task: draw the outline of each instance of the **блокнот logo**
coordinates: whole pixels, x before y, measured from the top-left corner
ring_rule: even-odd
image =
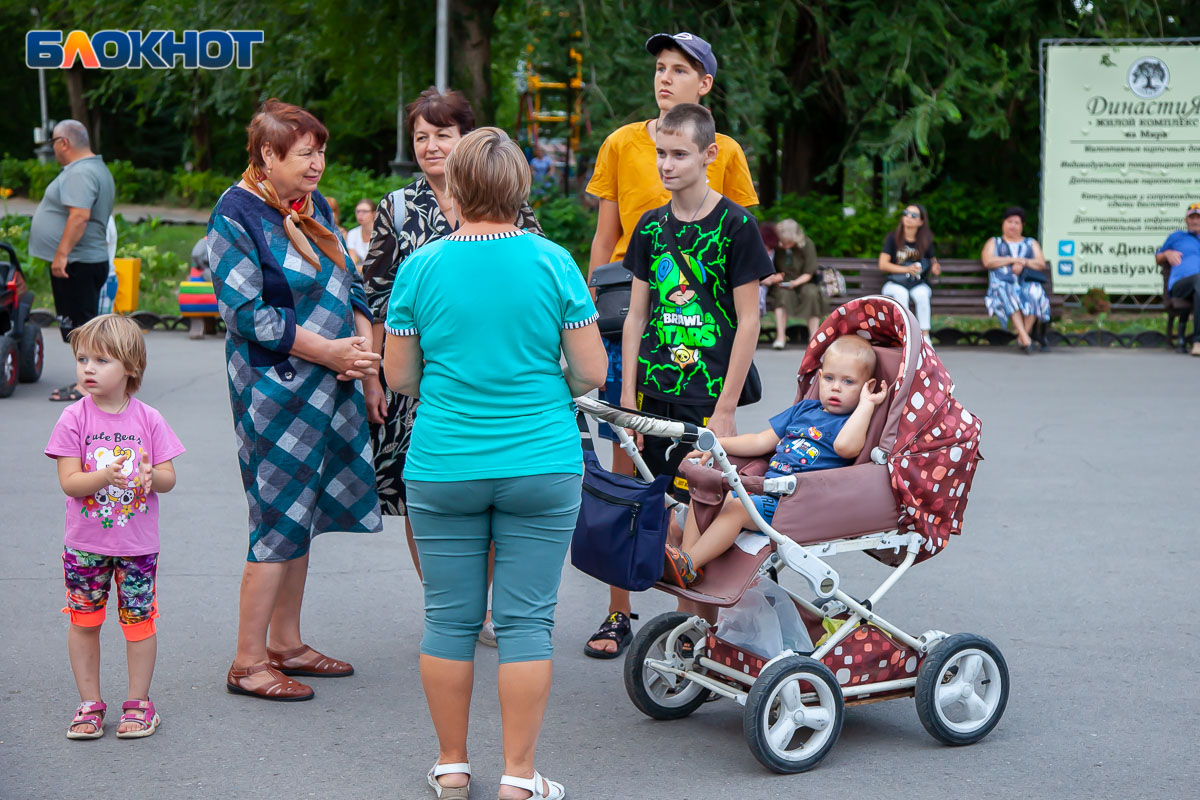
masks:
[[[91,35],[79,30],[70,31],[65,37],[60,30],[33,30],[26,34],[26,65],[30,68],[71,68],[77,61],[86,69],[104,69],[139,68],[170,69],[181,63],[185,69],[221,69],[233,66],[243,70],[253,66],[253,45],[264,42],[264,31],[236,30],[189,30],[180,32],[159,30],[139,31],[101,30]]]

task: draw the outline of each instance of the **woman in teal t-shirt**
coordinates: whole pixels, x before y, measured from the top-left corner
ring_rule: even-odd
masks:
[[[396,278],[386,319],[385,373],[391,390],[421,398],[404,473],[411,519],[424,578],[426,608],[420,670],[442,755],[427,777],[440,797],[465,797],[470,775],[466,746],[475,643],[487,610],[488,546],[495,546],[492,614],[499,651],[499,697],[508,749],[499,797],[562,797],[563,787],[536,774],[532,761],[551,682],[551,635],[561,571],[580,503],[582,455],[571,399],[604,384],[608,364],[597,326],[595,309],[578,268],[564,249],[511,224],[529,193],[530,173],[520,149],[498,128],[481,128],[462,138],[446,163],[447,182],[463,224],[456,232],[413,252]]]

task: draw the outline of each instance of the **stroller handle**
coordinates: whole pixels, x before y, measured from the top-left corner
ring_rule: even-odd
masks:
[[[616,426],[631,429],[646,435],[675,439],[687,444],[695,444],[701,433],[706,430],[693,424],[648,415],[611,405],[590,397],[578,397],[573,399],[581,411]]]

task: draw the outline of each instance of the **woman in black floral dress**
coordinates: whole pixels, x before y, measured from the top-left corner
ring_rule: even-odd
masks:
[[[407,126],[412,135],[415,156],[423,176],[384,197],[377,211],[367,255],[362,266],[368,303],[373,313],[375,351],[382,353],[384,334],[383,325],[394,280],[405,259],[420,246],[453,232],[461,223],[446,188],[443,164],[461,137],[475,128],[475,117],[465,97],[457,91],[440,92],[431,86],[407,107]],[[402,475],[418,400],[386,390],[380,376],[363,384],[371,427],[378,492],[382,514],[406,516],[406,498]],[[543,234],[530,206],[523,206],[515,223],[520,228]],[[411,529],[406,522],[406,531],[412,560],[420,571]]]

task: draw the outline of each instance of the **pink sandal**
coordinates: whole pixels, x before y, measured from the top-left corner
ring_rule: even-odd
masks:
[[[153,702],[148,700],[128,700],[122,704],[121,724],[131,722],[140,725],[141,729],[124,732],[119,731],[115,734],[119,738],[143,738],[154,734],[157,728],[161,723],[161,719],[156,712]]]
[[[104,732],[103,722],[107,706],[101,701],[82,701],[78,707],[67,733],[67,739],[96,739],[102,737]],[[72,729],[79,724],[88,724],[94,727],[91,732],[79,732]]]

